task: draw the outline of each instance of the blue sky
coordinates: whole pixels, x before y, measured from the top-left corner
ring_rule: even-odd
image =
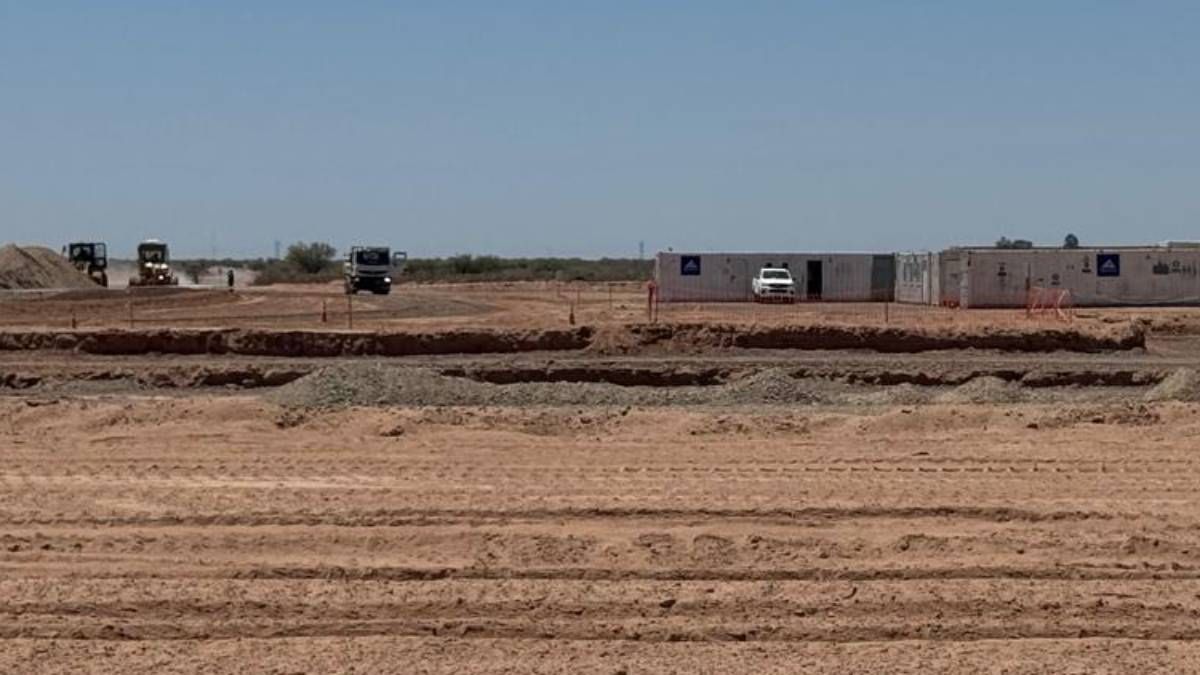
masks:
[[[179,254],[266,255],[276,239],[390,244],[413,254],[636,255],[637,248],[765,250],[898,250],[992,241],[1002,234],[1053,245],[1071,230],[1087,245],[1200,238],[1200,2],[850,2],[269,2],[0,2],[0,240],[57,245],[75,237],[107,239],[116,254],[149,235],[169,239]]]

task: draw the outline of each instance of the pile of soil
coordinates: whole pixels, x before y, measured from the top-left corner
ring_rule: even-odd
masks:
[[[1146,395],[1147,401],[1167,401],[1200,402],[1200,373],[1190,368],[1180,368],[1167,377],[1161,382],[1150,390]]]
[[[49,289],[96,288],[96,284],[86,275],[76,269],[58,253],[48,248],[36,246],[24,247],[8,244],[0,248],[0,289]]]
[[[478,330],[462,329],[428,332],[382,333],[374,332],[225,329],[83,330],[71,331],[20,331],[0,332],[0,350],[73,350],[85,353],[113,355],[170,354],[229,354],[300,357],[371,356],[407,356],[441,354],[505,353],[583,349],[593,335],[590,328],[578,327],[570,330]]]
[[[816,406],[884,406],[933,404],[984,405],[1062,401],[1081,403],[1127,400],[1132,394],[1128,387],[1025,387],[1021,383],[992,376],[978,376],[954,388],[905,384],[885,386],[861,385],[816,377],[799,377],[785,368],[765,368],[715,384],[623,384],[600,381],[482,381],[459,369],[442,370],[426,366],[398,365],[383,360],[331,364],[297,378],[298,371],[281,371],[272,375],[274,382],[288,381],[265,395],[268,399],[288,408],[331,409],[360,406],[424,407],[428,406],[507,407],[647,408],[677,406],[707,408],[754,407],[758,406],[804,408]],[[1192,373],[1165,384],[1174,400],[1200,400],[1200,374]],[[238,378],[237,373],[210,375],[216,383]],[[265,375],[251,381],[251,385],[265,386]]]
[[[780,369],[772,368],[738,379],[723,387],[732,398],[746,397],[752,402],[783,404],[813,404],[822,402],[828,399],[820,390],[838,386],[836,384],[819,382],[809,378],[799,379]]]
[[[935,400],[939,403],[952,404],[972,404],[1015,403],[1024,399],[1024,394],[1020,385],[993,376],[975,377],[963,384],[938,396]]]
[[[869,405],[902,406],[928,404],[935,396],[935,387],[919,387],[909,383],[903,383],[898,385],[886,386],[854,398],[850,402]]]
[[[729,324],[637,324],[627,327],[625,336],[602,336],[594,350],[622,353],[652,349],[675,352],[702,352],[714,349],[868,350],[885,353],[915,353],[927,351],[973,349],[1036,353],[1041,352],[1068,351],[1086,353],[1140,349],[1145,347],[1146,327],[1139,322],[1126,322],[1122,325],[1090,328],[1068,327],[980,328],[964,330],[927,330],[888,326],[846,326],[827,324],[775,326],[748,326]]]
[[[508,384],[481,382],[468,377],[448,376],[428,368],[387,365],[381,362],[329,365],[273,391],[267,397],[283,406],[303,408],[335,408],[359,406],[633,406],[791,404],[808,405],[829,401],[832,393],[823,390],[837,385],[810,379],[797,379],[780,369],[768,369],[721,386],[628,386],[591,382],[524,382]]]

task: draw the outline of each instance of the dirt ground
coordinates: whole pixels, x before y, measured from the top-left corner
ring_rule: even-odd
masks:
[[[651,315],[646,288],[640,283],[537,282],[486,284],[405,284],[396,286],[390,296],[360,294],[348,301],[339,284],[238,288],[232,293],[222,287],[99,289],[34,292],[0,292],[0,328],[199,327],[247,327],[382,330],[414,330],[491,327],[528,328],[565,327],[574,324],[598,326],[649,321]],[[1024,310],[963,310],[892,303],[801,303],[793,305],[762,305],[751,303],[659,303],[652,313],[655,320],[676,323],[710,322],[799,325],[826,324],[920,326],[937,326],[950,328],[1113,323],[1142,320],[1165,332],[1200,335],[1200,315],[1192,308],[1075,310],[1069,323],[1057,316],[1041,313],[1029,317]]]
[[[0,672],[95,673],[662,673],[1049,673],[1200,672],[1199,402],[1200,315],[1186,310],[1103,310],[1076,321],[1109,326],[1143,318],[1153,329],[1144,349],[1103,353],[948,350],[914,353],[724,349],[684,353],[603,354],[581,351],[374,358],[211,355],[101,355],[54,349],[0,352]],[[539,285],[495,292],[430,287],[371,301],[411,316],[379,315],[391,327],[566,327]],[[326,288],[155,297],[149,312],[225,316],[280,313],[334,297]],[[43,326],[64,309],[99,321],[108,299],[21,296],[0,301],[6,331]],[[867,321],[865,308],[779,308],[796,323]],[[1019,314],[953,313],[959,325],[1023,326]],[[606,320],[642,319],[631,287]]]

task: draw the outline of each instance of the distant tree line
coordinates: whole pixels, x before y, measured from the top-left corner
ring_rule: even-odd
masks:
[[[572,280],[598,281],[638,281],[650,278],[653,273],[653,261],[624,258],[587,259],[546,257],[526,258],[508,258],[491,255],[462,254],[443,258],[410,258],[396,280],[418,282]],[[283,259],[263,258],[239,260],[235,259],[192,259],[175,261],[180,272],[196,280],[211,267],[244,268],[256,271],[254,285],[268,285],[280,283],[322,283],[340,279],[342,268],[337,249],[326,242],[296,242],[288,247]]]
[[[1002,235],[995,243],[995,248],[1002,249],[1030,249],[1034,248],[1034,242],[1024,239],[1010,239]],[[1080,243],[1078,237],[1072,233],[1068,233],[1064,239],[1063,248],[1070,249],[1076,249],[1080,247]]]
[[[497,256],[465,254],[442,258],[409,259],[401,278],[416,281],[509,281],[542,280],[626,281],[647,279],[653,274],[653,261],[622,258],[608,258],[594,259],[545,257],[529,258],[505,258]]]

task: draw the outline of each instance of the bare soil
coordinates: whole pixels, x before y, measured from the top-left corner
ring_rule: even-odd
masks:
[[[0,246],[0,289],[50,289],[93,288],[97,285],[85,274],[77,270],[61,255],[50,249],[39,246],[20,247],[12,244]]]
[[[1067,327],[989,313],[918,326],[924,334],[982,336],[1033,332],[1112,336],[1147,325],[1143,346],[1026,352],[971,346],[896,354],[882,343],[835,350],[738,343],[736,335],[797,334],[788,321],[712,321],[708,336],[680,320],[680,334],[639,346],[622,315],[571,325],[543,320],[533,285],[493,294],[480,315],[388,318],[388,329],[413,344],[483,331],[530,336],[595,329],[582,347],[491,353],[427,350],[403,356],[314,355],[305,350],[256,352],[80,349],[84,337],[125,331],[8,324],[4,333],[42,348],[0,351],[0,672],[243,673],[652,673],[917,673],[1200,672],[1200,507],[1198,342],[1182,330],[1163,334],[1126,312],[1102,312]],[[11,306],[85,312],[91,299],[10,300]],[[293,289],[261,296],[264,311],[324,296]],[[861,327],[835,307],[793,325]],[[285,334],[290,320],[231,329],[230,335]],[[142,332],[212,336],[187,323]],[[213,296],[190,310],[221,312],[231,306]],[[373,341],[376,330],[344,334]]]

